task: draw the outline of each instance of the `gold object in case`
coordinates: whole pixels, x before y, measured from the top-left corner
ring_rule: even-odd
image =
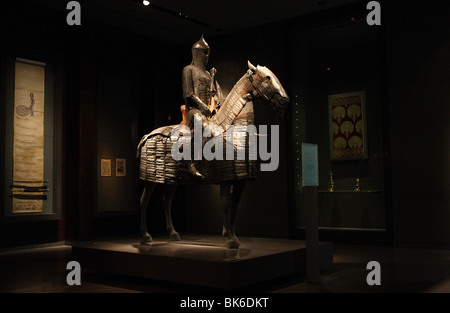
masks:
[[[331,170],[329,172],[330,179],[329,177],[328,190],[330,192],[334,192],[334,185],[333,174]]]

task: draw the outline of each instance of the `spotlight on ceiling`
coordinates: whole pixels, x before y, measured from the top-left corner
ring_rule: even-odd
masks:
[[[148,6],[150,3],[151,2],[147,0],[143,0],[143,4],[146,6]]]

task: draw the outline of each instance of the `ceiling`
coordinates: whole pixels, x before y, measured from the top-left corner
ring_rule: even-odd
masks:
[[[200,33],[209,38],[226,34],[319,11],[358,1],[356,0],[220,0],[151,0],[150,6],[144,6],[141,0],[89,0],[80,2],[82,19],[85,18],[169,42],[180,44],[188,43],[198,39]],[[66,10],[65,6],[68,1],[54,0],[32,0],[32,1],[57,10]]]

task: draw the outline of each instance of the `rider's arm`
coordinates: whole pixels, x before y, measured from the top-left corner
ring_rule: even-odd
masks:
[[[211,112],[206,104],[199,98],[195,94],[193,85],[192,74],[192,70],[188,67],[184,67],[182,74],[183,96],[187,104],[200,110],[200,112],[206,116],[210,116]]]

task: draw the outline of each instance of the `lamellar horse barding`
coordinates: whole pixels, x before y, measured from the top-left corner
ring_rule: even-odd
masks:
[[[259,161],[249,158],[237,158],[238,145],[244,144],[247,156],[249,149],[249,141],[247,129],[254,124],[253,97],[260,97],[270,103],[277,113],[277,119],[282,116],[289,101],[288,97],[277,77],[265,66],[255,66],[248,62],[249,69],[234,86],[217,113],[206,121],[206,127],[211,126],[224,130],[220,138],[226,138],[226,131],[230,126],[237,127],[246,135],[245,140],[224,140],[223,146],[233,144],[234,160],[225,159],[202,160],[197,163],[198,170],[203,174],[204,178],[200,180],[186,172],[187,161],[174,159],[172,152],[172,147],[181,137],[180,125],[173,125],[161,127],[144,136],[139,143],[137,150],[137,155],[140,159],[140,177],[145,183],[140,202],[141,210],[141,228],[142,244],[150,243],[152,239],[147,229],[146,213],[150,198],[157,184],[165,184],[165,190],[163,196],[163,204],[166,220],[166,227],[171,239],[175,241],[180,240],[180,236],[174,228],[171,217],[171,204],[178,184],[220,184],[220,197],[224,200],[224,219],[222,235],[227,238],[226,244],[227,248],[237,248],[241,245],[235,234],[235,222],[239,203],[246,186],[246,181],[255,179],[259,169]]]

